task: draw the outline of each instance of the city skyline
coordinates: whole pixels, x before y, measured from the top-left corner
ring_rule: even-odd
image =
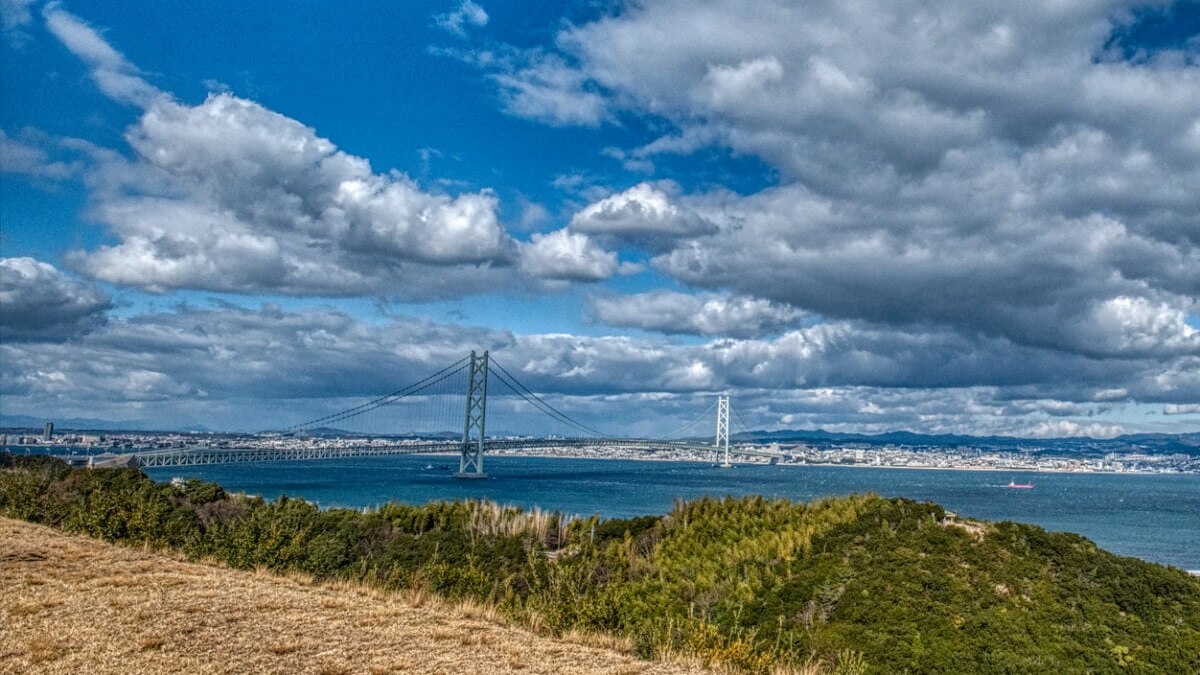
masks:
[[[317,4],[296,7],[1,0],[0,211],[0,398],[5,415],[164,420],[165,427],[252,430],[302,421],[393,390],[475,350],[491,349],[527,384],[584,422],[616,420],[632,434],[658,434],[693,418],[717,393],[732,392],[750,428],[1045,437],[1200,431],[1200,56],[1200,3],[1085,2],[1014,8],[936,3],[578,3],[557,14],[537,3]]]

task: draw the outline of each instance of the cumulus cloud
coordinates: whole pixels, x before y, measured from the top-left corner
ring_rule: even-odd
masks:
[[[524,272],[535,277],[554,280],[583,281],[599,281],[613,276],[619,269],[617,255],[601,248],[586,235],[565,230],[552,231],[548,234],[534,233],[529,243],[521,245],[520,264]]]
[[[126,135],[136,156],[131,160],[112,156],[95,169],[92,215],[117,235],[120,243],[73,255],[72,263],[95,278],[154,291],[181,287],[236,292],[343,295],[390,291],[401,296],[437,295],[437,268],[456,269],[455,280],[442,291],[451,295],[493,280],[510,261],[513,244],[496,217],[497,199],[487,191],[455,197],[424,192],[404,174],[375,174],[366,160],[339,151],[332,143],[296,121],[229,94],[214,94],[195,107],[159,100]]]
[[[0,340],[16,342],[37,341],[64,341],[87,333],[103,325],[113,304],[109,296],[96,287],[67,277],[51,265],[28,257],[15,258],[0,258]]]
[[[606,237],[617,241],[632,242],[653,250],[670,249],[677,240],[715,233],[715,225],[694,212],[673,202],[666,192],[648,183],[641,183],[626,190],[590,204],[573,215],[569,227],[574,231],[596,236]]]
[[[593,300],[597,319],[651,331],[714,336],[704,343],[656,338],[526,335],[403,319],[384,326],[361,323],[334,310],[192,309],[102,321],[108,299],[69,279],[57,296],[81,298],[48,335],[73,335],[70,345],[37,336],[2,341],[0,367],[6,410],[68,400],[88,408],[143,405],[212,417],[230,412],[261,426],[238,402],[254,396],[280,411],[327,411],[419,378],[471,349],[488,348],[524,382],[591,421],[625,417],[628,432],[659,433],[664,422],[689,421],[714,391],[737,390],[739,408],[754,426],[823,426],[837,430],[1110,435],[1118,430],[1099,416],[1129,402],[1160,405],[1166,414],[1186,414],[1200,397],[1200,336],[1187,319],[1200,304],[1200,75],[1193,59],[1159,51],[1127,60],[1108,41],[1128,13],[1124,3],[965,5],[961,3],[745,3],[650,0],[561,28],[551,47],[446,53],[486,68],[505,112],[555,125],[596,126],[631,116],[663,136],[610,154],[638,170],[651,170],[656,156],[717,148],[765,160],[781,183],[748,196],[719,188],[688,194],[670,183],[643,183],[616,194],[577,173],[558,182],[588,201],[565,228],[517,242],[501,227],[494,193],[439,194],[401,174],[377,172],[301,123],[224,92],[188,106],[163,93],[87,24],[52,4],[44,12],[50,31],[89,66],[100,91],[143,112],[127,133],[128,154],[88,146],[89,217],[109,228],[111,244],[72,255],[71,264],[95,278],[153,291],[194,288],[243,293],[444,297],[541,280],[548,285],[604,280],[624,271],[616,247],[641,247],[658,270],[704,293],[653,293]],[[21,137],[17,163],[33,172],[55,160]]]
[[[596,297],[591,300],[591,309],[596,319],[608,325],[635,328],[669,334],[685,334],[744,338],[762,336],[793,327],[803,318],[804,313],[794,308],[762,299],[709,294],[689,294],[666,291],[653,291],[629,296]]]
[[[715,227],[641,245],[658,254],[658,268],[690,285],[769,299],[831,317],[903,326],[937,325],[969,335],[981,333],[1022,344],[1114,358],[1146,353],[1196,355],[1197,335],[1180,319],[1200,298],[1200,190],[1200,72],[1182,44],[1126,60],[1112,41],[1137,16],[1130,2],[971,7],[949,2],[786,3],[692,2],[652,0],[559,31],[555,90],[567,97],[591,92],[611,114],[649,118],[669,129],[660,139],[613,155],[647,160],[664,153],[686,154],[714,146],[762,158],[780,173],[780,185],[742,198],[723,192],[671,196],[670,204]],[[647,226],[648,203],[662,200],[643,185],[644,200],[627,193],[585,209],[571,228],[591,234]]]
[[[489,191],[452,196],[425,191],[402,172],[375,173],[366,159],[349,155],[302,123],[225,92],[211,94],[201,105],[183,105],[143,80],[138,70],[86,23],[52,4],[44,13],[51,31],[90,67],[100,90],[114,99],[143,107],[143,115],[125,134],[133,157],[91,147],[94,164],[86,178],[91,191],[90,216],[107,226],[118,242],[88,251],[75,251],[69,258],[72,265],[94,278],[155,292],[185,288],[241,293],[314,294],[332,296],[375,294],[414,299],[450,297],[485,289],[523,284],[512,272],[516,246],[497,218],[497,198]]]
[[[991,226],[965,226],[951,221],[950,206],[896,204],[888,209],[844,204],[789,185],[709,208],[702,199],[692,206],[710,220],[723,225],[718,235],[688,242],[654,260],[659,268],[692,285],[710,288],[732,288],[741,293],[778,301],[825,315],[897,325],[938,324],[969,333],[981,332],[1017,342],[1101,356],[1119,356],[1153,352],[1165,355],[1200,353],[1200,334],[1186,323],[1185,309],[1194,302],[1193,269],[1200,269],[1200,248],[1170,245],[1132,232],[1126,224],[1097,214],[1077,219],[996,210]]]

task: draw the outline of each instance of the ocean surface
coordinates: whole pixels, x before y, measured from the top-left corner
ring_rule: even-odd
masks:
[[[457,456],[401,456],[150,469],[146,471],[153,479],[166,481],[174,477],[198,478],[219,483],[228,489],[273,498],[283,495],[302,497],[325,507],[366,507],[394,500],[409,503],[473,498],[575,514],[620,517],[667,513],[676,498],[755,495],[802,500],[864,492],[934,501],[966,517],[1034,523],[1052,531],[1071,531],[1087,537],[1109,551],[1190,570],[1200,570],[1200,475],[1071,474],[928,470],[845,467],[740,465],[727,470],[704,463],[490,456],[486,458],[487,480],[456,480]],[[1034,484],[1034,489],[1007,489],[1008,481]]]

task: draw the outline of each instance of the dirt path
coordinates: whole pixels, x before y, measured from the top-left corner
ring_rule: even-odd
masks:
[[[438,602],[381,593],[348,585],[318,585],[306,581],[184,562],[159,554],[124,548],[22,522],[0,518],[0,673],[319,673],[325,675],[398,672],[437,673],[580,673],[645,674],[699,672],[670,664],[645,662],[613,650],[550,638],[488,620],[486,611],[468,606],[452,608]]]

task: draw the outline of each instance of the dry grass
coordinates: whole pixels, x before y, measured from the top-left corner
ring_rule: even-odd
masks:
[[[684,664],[640,661],[620,652],[630,645],[605,636],[575,635],[559,641],[516,626],[499,624],[493,608],[469,602],[450,604],[419,590],[392,594],[352,584],[319,584],[301,575],[277,576],[185,562],[167,555],[115,546],[21,522],[0,518],[0,673],[325,673],[604,673],[625,675],[698,672]]]

